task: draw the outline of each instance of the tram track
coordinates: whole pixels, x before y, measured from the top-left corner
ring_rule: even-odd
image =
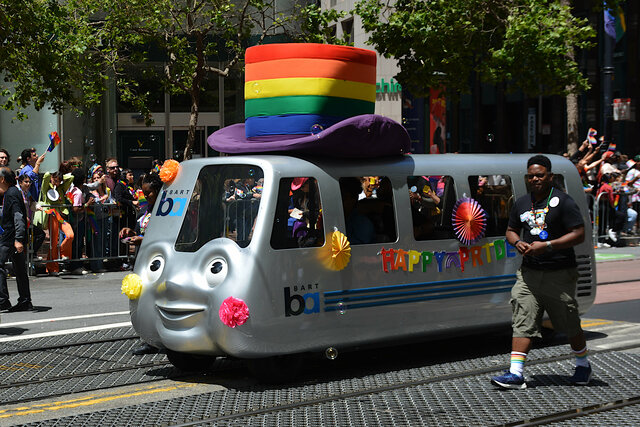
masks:
[[[457,380],[480,375],[486,375],[509,368],[507,365],[501,365],[467,370],[450,374],[440,375],[417,380],[401,382],[384,386],[368,388],[351,392],[334,394],[313,399],[309,399],[270,406],[242,412],[236,412],[174,425],[174,427],[182,427],[238,421],[244,418],[263,415],[283,411],[289,411],[306,407],[320,405],[335,401],[360,398],[368,395],[372,395],[395,391],[408,388],[418,387],[441,382]],[[538,425],[583,416],[585,411],[595,413],[624,407],[640,403],[640,396],[635,396],[629,399],[619,400],[559,412],[530,420],[522,420],[515,423],[505,424],[505,426]],[[544,364],[571,359],[573,355],[563,355],[528,361],[527,366]],[[592,350],[591,354],[605,353],[640,348],[640,344],[636,343],[605,350]]]
[[[591,405],[546,415],[528,420],[524,420],[508,424],[504,424],[504,427],[529,427],[545,425],[554,423],[573,420],[610,411],[614,411],[635,405],[640,405],[640,396],[633,396],[633,397]]]
[[[6,350],[0,351],[0,357],[10,355],[42,351],[48,351],[57,349],[61,349],[85,345],[102,344],[112,342],[122,341],[135,339],[139,339],[139,336],[135,335],[104,339],[99,340],[81,341],[64,344],[34,347],[27,347],[16,349]]]

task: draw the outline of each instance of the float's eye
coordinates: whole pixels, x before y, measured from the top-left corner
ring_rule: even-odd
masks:
[[[207,281],[210,286],[214,286],[220,284],[226,277],[228,271],[227,264],[225,260],[220,258],[216,258],[207,265],[207,269],[205,274]]]
[[[222,262],[218,261],[214,262],[210,269],[211,273],[216,274],[220,273],[223,269],[223,265]]]
[[[162,273],[164,265],[164,259],[161,255],[156,255],[151,261],[146,272],[147,277],[148,281],[152,282],[158,280]]]
[[[162,265],[162,262],[158,259],[154,259],[150,265],[150,269],[153,273],[154,272],[160,269]]]

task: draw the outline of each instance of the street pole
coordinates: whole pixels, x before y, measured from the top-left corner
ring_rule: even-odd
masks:
[[[605,32],[604,33],[604,53],[602,73],[603,85],[603,105],[604,127],[604,140],[608,143],[613,142],[613,81],[614,77],[613,56],[613,52],[616,40]]]

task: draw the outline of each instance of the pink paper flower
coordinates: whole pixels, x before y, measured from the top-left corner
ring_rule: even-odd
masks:
[[[234,328],[237,326],[243,325],[249,317],[249,310],[246,304],[243,300],[236,298],[230,296],[224,300],[220,307],[219,314],[220,320],[227,326]]]

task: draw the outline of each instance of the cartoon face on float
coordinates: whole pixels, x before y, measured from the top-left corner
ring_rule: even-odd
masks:
[[[208,165],[198,160],[181,165],[176,177],[169,182],[163,177],[165,184],[157,200],[135,264],[134,273],[123,280],[123,292],[129,296],[132,322],[142,339],[151,344],[180,352],[211,354],[222,354],[226,344],[224,330],[241,325],[249,320],[249,310],[244,300],[249,292],[249,281],[254,267],[243,262],[258,215],[261,197],[256,197],[255,182],[265,176],[259,166],[231,164]]]

